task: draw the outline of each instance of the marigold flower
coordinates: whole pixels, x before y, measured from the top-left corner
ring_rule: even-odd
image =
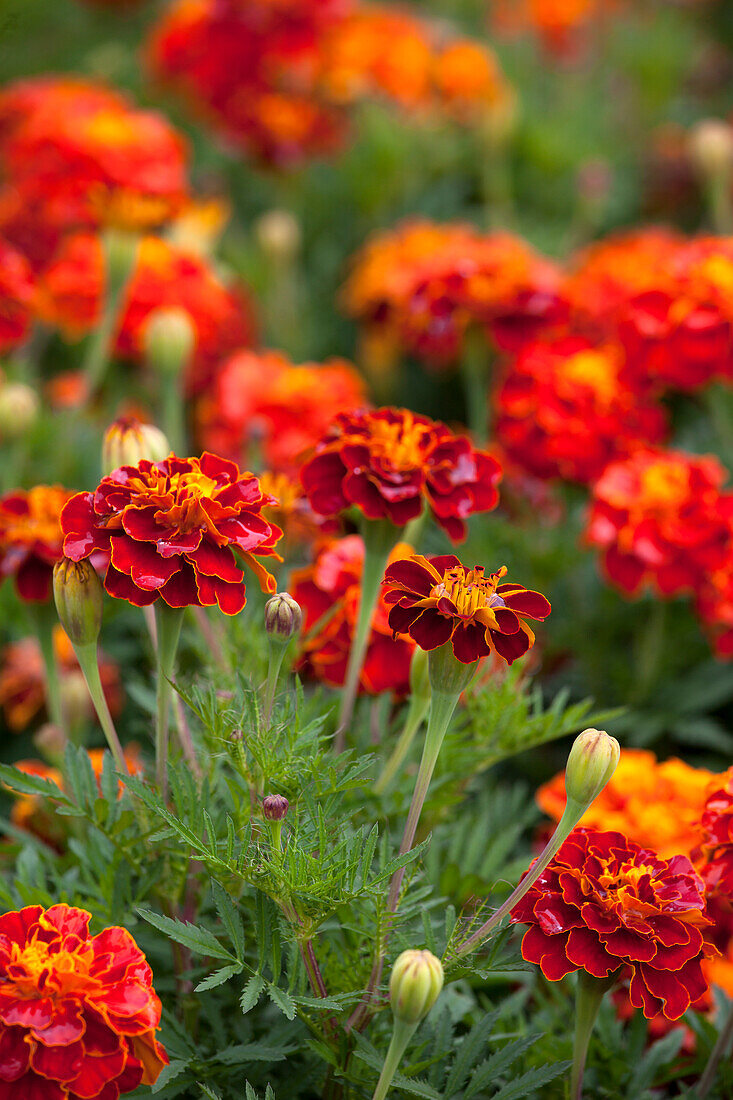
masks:
[[[273,473],[297,474],[303,455],[315,445],[341,410],[363,406],[366,396],[365,386],[356,369],[345,360],[331,359],[322,364],[310,363],[295,365],[282,353],[275,351],[238,351],[218,370],[212,386],[201,396],[198,413],[201,439],[208,448],[241,462],[253,447],[260,451],[265,463]]]
[[[195,329],[196,342],[189,387],[197,392],[208,385],[220,360],[237,348],[252,342],[254,335],[253,312],[245,291],[225,285],[206,259],[155,237],[146,237],[140,244],[135,269],[126,290],[116,337],[116,351],[121,357],[144,360],[146,323],[151,313],[160,309],[179,308],[186,311]],[[104,284],[104,260],[100,238],[90,234],[76,234],[67,239],[43,275],[39,285],[39,314],[46,323],[58,327],[69,339],[78,339],[95,327],[101,314]]]
[[[0,238],[0,354],[17,346],[27,337],[35,301],[35,284],[31,268],[26,258],[6,241]]]
[[[153,1084],[168,1059],[155,1034],[161,1018],[161,1003],[152,986],[152,971],[130,933],[120,927],[108,927],[92,938],[88,929],[91,913],[60,903],[44,910],[39,904],[0,916],[0,973],[3,977],[0,998],[0,1042],[3,1050],[0,1091],[3,1100],[21,1096],[65,1100],[69,1098],[114,1100],[144,1084]]]
[[[597,345],[581,336],[566,336],[555,340],[533,343],[524,348],[507,369],[495,399],[497,413],[496,430],[498,440],[514,463],[532,475],[542,478],[558,478],[587,483],[598,477],[609,462],[633,450],[641,443],[661,443],[666,431],[665,413],[658,406],[645,399],[624,375],[622,351],[611,345]]]
[[[722,778],[722,785],[710,792],[700,818],[699,857],[699,868],[709,894],[715,894],[733,904],[733,769],[729,769]]]
[[[619,763],[613,776],[581,818],[580,824],[589,828],[620,832],[642,847],[651,848],[664,859],[679,854],[690,856],[699,842],[699,824],[707,797],[722,777],[702,768],[695,768],[676,758],[659,762],[653,752],[637,749],[622,749]],[[565,808],[565,790],[564,773],[560,772],[551,780],[539,788],[535,797],[538,806],[555,822],[559,821]]]
[[[339,530],[339,524],[335,521],[324,520],[313,511],[299,481],[286,474],[263,471],[259,476],[262,492],[273,499],[273,503],[264,506],[262,514],[267,521],[283,530],[283,555],[286,560],[292,559],[296,547],[311,545],[318,536],[337,534]]]
[[[536,33],[546,51],[559,56],[573,55],[584,42],[584,37],[597,20],[624,7],[624,0],[498,0],[492,7],[492,28],[499,33],[510,34],[525,33],[529,30]]]
[[[722,567],[711,572],[704,578],[695,593],[695,609],[707,634],[716,655],[723,659],[730,659],[733,655],[733,559],[728,558]]]
[[[27,490],[15,490],[0,497],[0,578],[14,576],[17,593],[23,601],[38,603],[50,601],[53,567],[62,557],[62,534],[60,520],[62,510],[74,493],[59,486],[40,486]]]
[[[465,519],[474,513],[489,511],[498,503],[497,484],[502,473],[498,462],[487,452],[476,450],[466,436],[456,436],[444,425],[406,410],[388,407],[372,411],[359,410],[337,416],[330,429],[315,447],[315,454],[301,469],[301,481],[314,511],[324,516],[336,516],[352,506],[358,507],[368,519],[388,519],[399,528],[420,515],[426,503],[437,522],[455,542],[464,540],[466,532]]]
[[[262,508],[273,501],[262,493],[257,477],[248,473],[241,474],[236,464],[206,452],[199,458],[179,458],[173,455],[158,464],[143,459],[137,466],[123,466],[103,479],[94,493],[77,493],[64,508],[61,519],[65,556],[76,562],[98,551],[110,554],[104,585],[109,594],[138,606],[148,606],[160,598],[171,607],[218,605],[225,614],[239,614],[246,602],[244,575],[234,551],[253,570],[264,590],[275,592],[275,579],[257,559],[263,556],[281,560],[274,547],[283,532],[263,519]]]
[[[300,642],[298,670],[334,687],[343,687],[361,596],[360,585],[364,561],[364,543],[359,535],[351,535],[344,538],[325,541],[317,551],[313,565],[292,572],[289,588],[302,609],[304,621]],[[377,694],[388,691],[403,696],[409,693],[410,663],[415,644],[408,638],[395,639],[387,620],[389,610],[382,597],[378,602],[372,620],[370,637],[358,687],[362,693]],[[401,542],[392,553],[389,560],[395,560],[412,549]]]
[[[701,967],[701,959],[716,952],[703,938],[703,932],[711,923],[706,910],[704,887],[688,858],[679,854],[666,861],[618,833],[576,828],[512,913],[512,922],[530,925],[522,940],[523,959],[538,964],[547,980],[556,981],[577,969],[599,978],[631,974],[629,993],[632,1005],[650,1019],[660,1014],[677,1020],[708,988]]]
[[[557,325],[566,315],[559,270],[520,239],[503,232],[482,233],[472,226],[460,224],[439,225],[426,221],[411,221],[372,238],[356,257],[342,296],[345,311],[366,325],[390,334],[394,345],[437,367],[449,365],[460,356],[466,332],[472,325],[487,327],[493,340],[502,347],[517,348],[536,335]]]
[[[593,487],[593,500],[587,528],[587,541],[603,551],[603,567],[611,581],[628,594],[636,594],[643,586],[651,586],[665,596],[698,589],[709,574],[724,565],[731,552],[731,516],[733,512],[733,494],[720,492],[727,473],[717,459],[711,456],[692,456],[680,451],[640,448],[627,458],[611,463]]]
[[[384,602],[390,606],[389,625],[394,634],[407,634],[424,650],[434,650],[450,641],[457,660],[467,665],[494,652],[510,665],[534,644],[535,636],[525,619],[544,620],[551,611],[550,604],[543,595],[515,584],[501,583],[507,571],[505,566],[486,576],[483,566],[467,570],[453,554],[429,558],[415,555],[388,565],[385,575]]]

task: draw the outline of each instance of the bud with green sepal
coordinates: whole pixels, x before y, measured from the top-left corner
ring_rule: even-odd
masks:
[[[180,454],[185,453],[184,380],[193,358],[196,342],[196,331],[189,313],[182,308],[158,308],[149,315],[143,333],[143,341],[146,363],[159,375],[161,404],[161,418],[167,436],[175,453]]]
[[[401,954],[394,963],[390,979],[390,1001],[394,1019],[393,1035],[372,1100],[383,1100],[386,1096],[409,1041],[420,1023],[425,1019],[439,997],[444,981],[443,967],[439,959],[427,950],[408,949]]]
[[[153,462],[163,461],[172,451],[167,438],[163,432],[153,425],[144,423],[133,417],[120,417],[108,427],[103,438],[102,451],[102,475],[107,476],[120,467],[127,465],[136,466],[143,458]]]
[[[276,593],[265,605],[264,621],[267,633],[269,653],[268,671],[264,694],[264,713],[266,722],[270,718],[281,667],[286,649],[291,639],[299,633],[302,625],[302,612],[300,606],[289,593]]]

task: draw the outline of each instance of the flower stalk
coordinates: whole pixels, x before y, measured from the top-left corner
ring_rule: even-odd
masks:
[[[402,732],[374,788],[375,794],[382,794],[389,786],[403,764],[411,745],[427,714],[430,706],[431,692],[428,671],[428,654],[417,646],[412,656],[410,668],[410,694],[407,714]]]
[[[139,238],[134,234],[109,227],[102,236],[106,285],[106,290],[101,317],[90,339],[83,366],[89,398],[102,385],[109,361],[110,347],[126,289],[134,268],[138,252]]]
[[[574,1044],[570,1088],[570,1100],[582,1100],[583,1092],[583,1080],[589,1041],[595,1025],[601,1003],[606,992],[613,984],[616,978],[615,973],[604,979],[593,976],[580,969],[576,988]]]
[[[372,1100],[385,1100],[395,1075],[404,1055],[406,1049],[418,1025],[395,1019],[394,1027],[390,1043],[378,1082],[374,1092]]]
[[[169,728],[173,678],[174,674],[176,657],[184,613],[183,609],[172,608],[159,599],[155,604],[158,645],[157,650],[157,697],[155,746],[156,750],[156,776],[161,796],[164,800],[167,793],[167,770],[169,739]]]
[[[130,774],[111,714],[104,693],[101,681],[98,662],[97,643],[93,642],[85,645],[74,645],[74,650],[89,691],[97,716],[116,764],[117,770],[124,774]]]

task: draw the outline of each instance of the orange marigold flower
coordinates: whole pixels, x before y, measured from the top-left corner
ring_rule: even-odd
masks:
[[[434,650],[450,641],[457,660],[467,665],[494,652],[508,664],[525,654],[534,643],[535,636],[526,619],[544,620],[552,608],[545,597],[520,585],[501,582],[506,574],[506,566],[487,576],[483,567],[465,568],[454,555],[445,555],[428,558],[417,555],[397,561],[387,567],[384,580],[385,589],[383,599],[390,606],[389,625],[395,634],[408,634],[424,651]]]
[[[359,535],[350,536],[322,543],[311,566],[292,572],[289,590],[302,609],[304,620],[297,669],[336,688],[343,686],[359,609],[365,544]],[[395,639],[387,620],[389,608],[381,597],[373,614],[370,638],[359,682],[361,693],[378,694],[389,691],[399,695],[409,694],[409,673],[414,644],[409,638]],[[411,552],[412,548],[399,542],[390,555],[390,561]]]
[[[571,55],[578,51],[594,22],[602,17],[623,7],[623,0],[497,0],[492,6],[492,26],[497,32],[511,34],[524,33],[528,30],[534,31],[547,51],[560,56]]]
[[[59,486],[40,485],[28,490],[14,490],[0,498],[0,578],[14,576],[16,589],[22,600],[37,603],[50,600],[53,566],[62,556],[62,534],[60,520],[62,510],[74,493]]]
[[[501,70],[496,57],[485,44],[467,39],[459,39],[449,44],[439,52],[435,58],[433,68],[433,79],[441,102],[449,113],[461,121],[472,123],[479,122],[487,118],[496,122],[500,128],[509,121],[514,110],[515,97]]]
[[[399,528],[420,515],[426,503],[437,522],[456,543],[466,537],[465,519],[474,513],[489,511],[498,503],[497,484],[502,473],[498,462],[486,452],[475,450],[467,437],[455,435],[444,425],[406,410],[389,407],[372,411],[358,411],[340,414],[315,448],[315,454],[301,470],[301,481],[314,511],[326,517],[334,517],[355,505],[369,519],[387,518]]]
[[[609,462],[633,450],[640,443],[660,443],[666,432],[666,417],[658,406],[644,399],[624,375],[622,353],[613,345],[596,345],[580,336],[567,336],[551,342],[538,342],[527,346],[507,369],[495,399],[497,438],[515,464],[539,478],[558,478],[587,483],[598,477]]]
[[[27,337],[35,303],[35,283],[30,265],[24,256],[7,242],[0,238],[0,354],[20,344]]]
[[[512,922],[530,925],[522,940],[522,958],[539,965],[545,978],[554,982],[579,969],[598,978],[630,976],[629,994],[633,1007],[642,1009],[647,1020],[662,1014],[670,1019],[678,1019],[708,988],[700,961],[717,950],[703,940],[703,931],[712,924],[707,914],[703,883],[687,857],[678,854],[667,861],[618,833],[575,828],[535,883],[512,911]]]
[[[655,849],[663,859],[678,854],[690,855],[699,843],[700,833],[699,824],[708,795],[720,782],[721,776],[702,768],[695,768],[676,758],[659,762],[653,752],[637,749],[622,749],[618,766],[613,776],[582,817],[580,824],[591,828],[621,832],[642,847]],[[564,772],[560,772],[551,780],[539,788],[536,794],[537,805],[554,821],[559,821],[566,806]]]
[[[342,296],[345,310],[364,324],[387,332],[396,346],[436,366],[450,364],[460,356],[466,332],[472,326],[485,326],[498,346],[517,349],[540,332],[554,327],[567,315],[560,291],[560,271],[549,261],[535,253],[525,242],[504,232],[482,233],[472,226],[460,224],[439,225],[428,221],[411,221],[373,238],[356,257]]]
[[[189,384],[197,392],[208,385],[220,360],[237,348],[252,342],[254,338],[253,310],[244,289],[226,286],[205,258],[156,237],[147,237],[141,242],[134,271],[126,291],[116,338],[116,352],[121,356],[138,360],[143,357],[145,324],[152,311],[175,307],[184,309],[192,321],[196,336],[195,352]],[[101,313],[104,285],[104,263],[100,238],[90,234],[77,234],[67,239],[41,278],[38,291],[40,317],[48,324],[58,326],[68,338],[78,339],[97,324]]]
[[[351,364],[341,359],[331,359],[322,364],[310,363],[295,365],[282,353],[275,351],[237,351],[218,371],[212,387],[203,395],[199,405],[200,434],[205,446],[238,461],[243,460],[252,450],[259,451],[266,465],[273,471],[295,475],[305,453],[315,445],[341,410],[363,406],[366,396],[364,382]]]
[[[46,703],[45,669],[38,641],[35,637],[26,637],[4,647],[0,661],[0,703],[7,726],[14,732],[25,730],[43,711]],[[61,679],[62,708],[67,697],[73,695],[75,700],[81,696],[87,700],[89,718],[95,713],[72,646],[62,627],[58,624],[53,631],[53,644]],[[113,716],[121,712],[123,695],[119,671],[114,663],[100,654],[99,667],[102,684],[107,703]]]
[[[731,553],[731,518],[733,514],[733,494],[720,492],[727,473],[715,457],[690,455],[683,452],[641,447],[628,457],[610,464],[593,487],[593,498],[587,530],[587,542],[603,550],[603,567],[610,580],[628,594],[637,593],[643,586],[651,586],[665,596],[698,589],[709,574],[724,565]]]
[[[262,508],[274,501],[263,494],[254,474],[240,472],[237,464],[205,452],[201,458],[179,458],[174,455],[157,464],[144,459],[135,466],[123,466],[103,479],[94,493],[78,493],[65,506],[60,520],[64,536],[63,553],[75,562],[99,552],[110,555],[104,583],[109,594],[138,606],[148,606],[160,598],[171,607],[218,605],[225,614],[239,614],[246,602],[244,575],[237,558],[253,570],[264,590],[275,592],[275,579],[258,559],[264,556],[282,560],[274,549],[282,531],[262,518]]]
[[[120,927],[109,927],[92,937],[88,929],[91,913],[60,903],[45,910],[38,904],[0,916],[0,1046],[3,1055],[0,1070],[0,1100],[43,1098],[47,1100],[114,1100],[144,1084],[153,1084],[168,1060],[156,1037],[162,1006],[153,988],[151,968],[130,933]]]

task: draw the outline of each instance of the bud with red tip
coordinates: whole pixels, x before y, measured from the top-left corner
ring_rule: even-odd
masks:
[[[300,632],[302,625],[302,609],[295,599],[286,592],[278,593],[269,599],[265,606],[265,626],[270,638],[285,643]]]
[[[167,438],[162,431],[153,425],[144,423],[133,417],[120,417],[108,427],[103,438],[102,453],[102,476],[107,476],[120,467],[127,465],[136,466],[143,458],[154,462],[162,461],[169,455],[171,448]]]
[[[262,804],[263,814],[266,820],[270,821],[279,822],[283,820],[287,814],[289,807],[289,800],[283,796],[276,794],[272,794],[265,797]]]

